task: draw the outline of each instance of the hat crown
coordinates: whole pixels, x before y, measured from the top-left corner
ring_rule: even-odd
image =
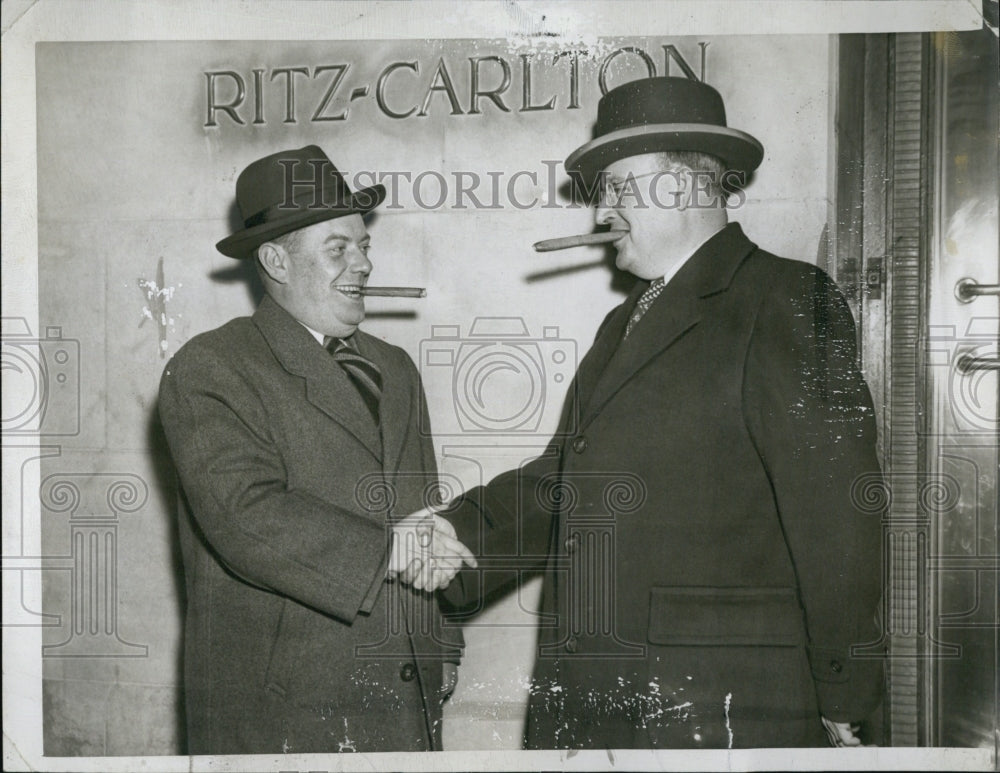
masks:
[[[350,192],[344,177],[324,152],[315,144],[298,149],[281,151],[258,160],[247,166],[239,176],[236,183],[236,201],[242,217],[245,222],[272,208],[283,206],[287,208],[315,207],[346,202]]]
[[[344,176],[318,146],[310,145],[302,148],[280,151],[250,163],[239,175],[236,182],[236,204],[243,221],[243,228],[217,243],[216,248],[225,255],[236,258],[250,257],[258,246],[268,240],[322,221],[353,214],[364,215],[383,201],[386,193],[384,185],[376,184],[352,193]]]
[[[693,79],[678,77],[655,77],[636,80],[621,85],[607,92],[599,101],[597,121],[594,128],[594,138],[611,132],[636,126],[655,124],[707,124],[719,127],[726,127],[726,115],[722,97],[712,86]]]

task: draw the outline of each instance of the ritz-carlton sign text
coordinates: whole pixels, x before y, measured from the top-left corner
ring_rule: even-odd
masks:
[[[586,50],[565,50],[556,52],[458,57],[442,56],[435,61],[395,61],[387,63],[373,79],[357,78],[349,62],[280,66],[239,71],[231,69],[205,71],[206,95],[206,127],[263,125],[278,120],[284,123],[348,121],[353,102],[372,99],[381,113],[392,120],[427,116],[436,110],[446,110],[451,115],[480,115],[486,110],[528,112],[581,108],[581,60],[593,56]],[[662,44],[659,51],[633,46],[618,47],[599,57],[596,85],[601,95],[614,86],[615,74],[629,69],[648,75],[676,75],[705,80],[707,42],[698,42],[686,56],[674,44]]]

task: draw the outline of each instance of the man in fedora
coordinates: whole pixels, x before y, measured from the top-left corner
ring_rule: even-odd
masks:
[[[358,329],[366,313],[362,291],[372,270],[364,215],[381,202],[386,191],[379,185],[354,192],[318,146],[280,152],[249,164],[236,181],[236,197],[245,227],[216,245],[225,256],[254,261],[267,293],[253,316],[235,319],[186,343],[166,367],[160,387],[160,414],[181,486],[179,525],[187,588],[184,672],[189,754],[439,750],[441,705],[447,687],[453,685],[462,636],[442,625],[435,596],[391,579],[414,561],[430,562],[429,551],[453,556],[434,563],[435,576],[446,582],[466,553],[447,523],[395,517],[426,505],[435,488],[436,466],[431,440],[418,429],[426,418],[425,399],[415,366],[404,351]]]
[[[844,298],[827,275],[810,264],[779,258],[759,248],[727,216],[725,193],[760,164],[764,150],[756,138],[727,126],[722,99],[709,85],[681,78],[649,78],[618,86],[601,98],[594,138],[568,156],[566,167],[584,187],[600,191],[595,220],[616,234],[617,266],[638,278],[628,298],[606,316],[576,375],[558,432],[544,456],[467,493],[444,514],[484,564],[543,570],[540,637],[525,740],[530,748],[662,748],[807,746],[860,743],[854,731],[880,702],[883,665],[851,648],[879,640],[876,617],[880,596],[880,517],[860,508],[851,494],[855,482],[879,473],[873,405],[856,361],[855,327]],[[462,570],[444,593],[455,604],[475,603],[501,586],[511,573]]]

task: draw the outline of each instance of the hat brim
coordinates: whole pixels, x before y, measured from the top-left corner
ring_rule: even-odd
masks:
[[[237,232],[218,242],[215,247],[225,256],[240,259],[250,257],[256,248],[271,239],[320,222],[353,214],[366,214],[382,203],[387,193],[383,184],[376,185],[359,190],[351,195],[350,200],[339,206],[322,207],[318,208],[310,207],[298,210],[281,219],[263,223]]]
[[[748,175],[758,167],[763,158],[763,147],[760,142],[747,133],[731,128],[694,123],[690,124],[652,124],[609,132],[581,146],[568,156],[565,162],[566,172],[590,179],[599,171],[615,161],[630,156],[656,152],[683,151],[703,152],[719,157],[729,169]]]

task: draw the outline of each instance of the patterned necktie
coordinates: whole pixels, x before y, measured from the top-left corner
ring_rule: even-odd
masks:
[[[361,355],[346,340],[334,338],[327,343],[326,348],[345,371],[357,388],[377,424],[379,423],[379,404],[382,393],[382,374],[375,364]]]
[[[656,277],[650,284],[640,297],[633,312],[628,321],[625,333],[624,338],[628,337],[632,330],[642,317],[649,309],[653,302],[666,286],[663,277]]]

